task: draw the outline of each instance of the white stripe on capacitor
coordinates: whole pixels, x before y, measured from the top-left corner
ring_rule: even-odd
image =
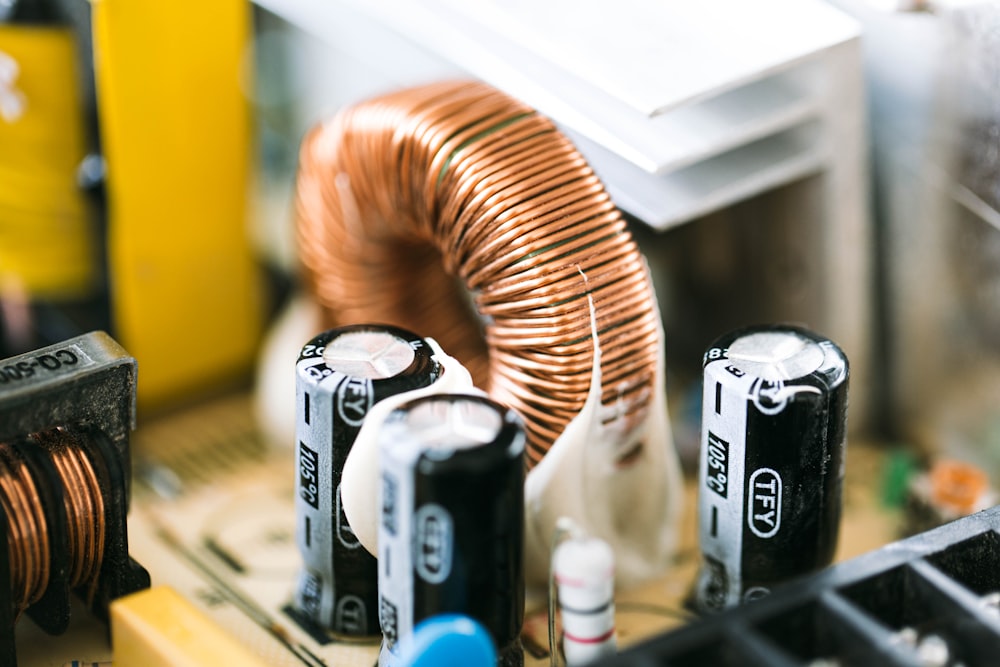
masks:
[[[594,537],[569,538],[558,545],[554,553],[553,566],[563,630],[563,651],[568,667],[586,665],[615,654],[617,650],[614,598],[614,554],[607,542]]]

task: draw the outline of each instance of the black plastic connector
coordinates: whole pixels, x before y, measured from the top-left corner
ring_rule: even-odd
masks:
[[[645,642],[597,664],[601,667],[678,667],[687,665],[801,667],[817,664],[914,667],[930,664],[976,666],[1000,663],[1000,596],[992,595],[1000,591],[1000,507],[996,507],[887,546],[798,581],[776,588],[770,596],[701,620]]]

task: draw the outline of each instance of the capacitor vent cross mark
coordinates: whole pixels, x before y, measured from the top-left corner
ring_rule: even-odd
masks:
[[[583,157],[552,123],[527,106],[482,83],[463,81],[440,83],[397,92],[351,107],[309,133],[302,145],[296,200],[297,236],[306,282],[323,308],[330,327],[365,321],[387,322],[430,336],[471,371],[477,385],[524,417],[529,468],[538,462],[586,402],[594,359],[587,294],[593,295],[602,350],[602,403],[621,405],[626,430],[648,416],[661,340],[654,296],[647,268],[621,216]],[[456,278],[472,296],[478,317],[470,312]]]
[[[107,620],[110,601],[150,585],[148,573],[128,556],[127,526],[128,434],[134,412],[135,361],[104,333],[96,332],[0,362],[5,381],[0,382],[0,664],[17,665],[13,629],[22,611],[50,635],[65,632],[70,620],[69,592],[73,590],[100,619]]]

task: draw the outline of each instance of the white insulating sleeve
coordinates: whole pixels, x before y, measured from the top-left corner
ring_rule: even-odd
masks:
[[[423,396],[450,393],[475,394],[486,395],[474,387],[470,374],[459,361],[445,353],[433,338],[425,338],[443,369],[442,376],[431,385],[385,398],[374,405],[368,413],[344,464],[341,481],[341,499],[345,515],[356,537],[365,549],[377,557],[378,521],[380,514],[377,499],[379,484],[379,448],[377,440],[378,431],[390,412],[407,401]]]
[[[295,429],[296,425],[296,363],[304,343],[321,331],[322,321],[319,305],[307,295],[297,295],[289,304],[269,331],[263,344],[257,368],[255,383],[254,405],[256,421],[262,435],[269,446],[294,452],[296,441]]]
[[[526,532],[526,576],[531,585],[543,585],[548,578],[552,538],[559,518],[568,517],[587,534],[606,540],[615,554],[619,585],[630,586],[662,574],[676,549],[682,499],[682,480],[669,425],[664,378],[663,346],[659,344],[656,373],[645,419],[627,431],[622,405],[602,405],[601,349],[591,300],[594,358],[590,389],[584,405],[542,459],[527,475],[525,491]],[[623,452],[639,451],[626,464],[619,463]],[[658,340],[663,339],[661,325]]]

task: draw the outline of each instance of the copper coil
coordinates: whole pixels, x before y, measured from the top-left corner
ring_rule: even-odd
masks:
[[[7,519],[8,530],[7,534],[11,581],[10,588],[17,615],[40,599],[48,586],[50,562],[48,529],[36,485],[26,464],[11,446],[0,442],[0,503]]]
[[[103,558],[105,530],[104,502],[99,483],[91,462],[81,447],[78,437],[59,429],[44,435],[41,439],[42,446],[49,451],[51,459],[62,484],[67,523],[67,544],[70,557],[69,580],[71,588],[95,583]]]
[[[307,135],[301,150],[296,203],[297,233],[306,282],[323,308],[327,327],[375,321],[401,326],[433,338],[468,367],[478,385],[520,413],[527,423],[529,465],[537,463],[585,402],[594,356],[588,294],[593,297],[602,356],[602,399],[605,405],[618,404],[629,428],[647,415],[660,341],[654,297],[646,266],[621,216],[583,157],[546,117],[484,83],[444,82],[386,95],[345,110]]]
[[[105,532],[104,502],[96,473],[77,436],[62,429],[29,435],[30,446],[38,446],[48,452],[62,493],[66,519],[65,532],[69,558],[68,583],[71,588],[95,584],[103,561]],[[48,525],[36,482],[25,462],[14,447],[0,442],[0,501],[8,523],[8,546],[11,574],[11,590],[19,613],[39,600],[49,585],[51,564],[50,559],[50,531],[56,529]]]

